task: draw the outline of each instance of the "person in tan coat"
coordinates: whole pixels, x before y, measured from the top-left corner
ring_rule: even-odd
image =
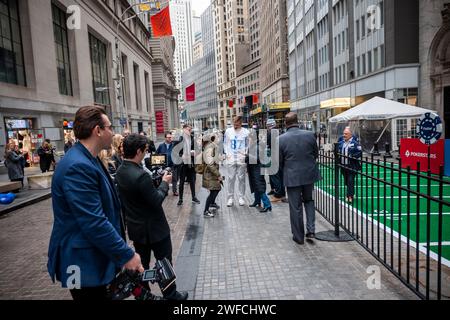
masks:
[[[212,208],[218,209],[217,205],[215,205],[215,201],[218,195],[221,190],[223,179],[219,170],[219,155],[218,146],[215,142],[216,138],[214,135],[204,137],[203,147],[204,145],[203,156],[204,166],[203,179],[202,184],[204,188],[210,191],[209,197],[207,199],[204,211],[204,216],[208,218],[214,217],[216,215],[211,211],[211,207]]]

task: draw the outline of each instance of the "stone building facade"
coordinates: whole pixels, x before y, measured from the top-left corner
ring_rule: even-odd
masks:
[[[65,138],[72,133],[71,126],[76,112],[81,106],[94,104],[104,107],[112,122],[116,132],[121,132],[124,127],[121,122],[134,132],[143,131],[150,133],[150,114],[153,114],[152,59],[149,43],[150,34],[140,19],[132,19],[119,27],[120,64],[124,90],[123,95],[118,92],[115,79],[117,63],[115,45],[117,22],[120,16],[131,5],[125,0],[116,1],[30,0],[9,0],[1,8],[2,25],[9,26],[9,32],[2,32],[0,80],[0,156],[3,160],[4,145],[12,139],[30,153],[30,161],[35,163],[36,150],[45,138],[49,138],[59,151],[63,150]],[[70,18],[74,21],[73,28],[68,28],[66,22]],[[127,18],[135,14],[132,9],[123,16]],[[123,96],[124,105],[120,104],[119,96]],[[73,15],[67,13],[69,7],[73,9]]]
[[[420,4],[420,13],[419,20],[420,24],[419,39],[419,56],[421,65],[420,76],[420,84],[419,105],[433,110],[437,111],[445,123],[445,134],[446,138],[450,138],[450,0],[423,0],[419,2]]]

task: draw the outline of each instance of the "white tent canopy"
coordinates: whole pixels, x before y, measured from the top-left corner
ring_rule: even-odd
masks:
[[[349,110],[334,117],[329,119],[329,123],[336,123],[352,121],[367,120],[389,120],[399,118],[418,118],[428,112],[435,112],[431,110],[422,108],[420,108],[379,97],[375,97]]]

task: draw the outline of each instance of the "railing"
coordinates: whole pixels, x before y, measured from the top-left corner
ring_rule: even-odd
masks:
[[[450,299],[450,179],[444,177],[442,167],[439,176],[420,172],[420,162],[417,171],[410,168],[402,168],[401,161],[397,163],[376,159],[372,156],[360,159],[362,169],[360,171],[349,169],[340,162],[347,157],[338,154],[336,145],[334,152],[321,151],[318,159],[323,179],[316,186],[315,196],[316,208],[333,226],[339,216],[339,226],[369,252],[422,299]],[[344,168],[355,174],[355,192],[353,202],[346,200],[347,189],[341,172]]]

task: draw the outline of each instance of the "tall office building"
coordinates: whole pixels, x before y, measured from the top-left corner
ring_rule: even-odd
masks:
[[[201,28],[203,55],[195,62],[193,66],[184,72],[182,76],[183,82],[183,91],[185,92],[186,88],[194,84],[196,88],[196,97],[195,101],[189,102],[185,102],[185,107],[187,115],[187,122],[201,129],[206,127],[211,128],[218,128],[217,103],[217,93],[216,70],[215,58],[214,35],[214,31],[212,27],[213,23],[213,13],[212,4],[201,14]]]
[[[193,36],[194,40],[197,35],[202,33],[202,21],[200,16],[197,16],[194,12],[193,18],[192,16]]]
[[[261,48],[262,52],[261,63],[261,82],[262,100],[267,112],[271,118],[275,119],[279,127],[285,126],[283,124],[285,114],[290,111],[289,100],[288,48],[287,41],[287,23],[286,0],[275,0],[273,1],[262,1],[261,14]]]
[[[329,118],[349,108],[359,104],[375,96],[379,96],[413,105],[417,104],[419,81],[419,0],[298,0],[287,0],[290,88],[291,108],[299,113],[300,118],[306,121],[314,119],[317,130],[319,122],[325,124]],[[396,131],[396,122],[391,130]],[[406,127],[412,127],[410,122]]]
[[[175,75],[177,88],[181,89],[182,85],[182,73],[193,65],[193,30],[192,17],[191,0],[170,0],[170,8],[172,29],[175,39],[175,53],[174,57]],[[182,91],[179,97],[180,101],[184,101]]]
[[[117,34],[117,19],[130,5],[125,1],[77,1],[82,19],[79,31],[67,27],[67,1],[24,1],[12,0],[1,2],[1,26],[0,58],[2,62],[0,77],[0,158],[2,159],[6,144],[10,141],[15,142],[27,156],[30,165],[38,165],[39,161],[37,150],[44,138],[50,139],[58,151],[62,151],[68,138],[73,136],[73,120],[78,109],[82,106],[95,104],[102,107],[108,115],[116,132],[121,133],[125,126],[134,132],[144,131],[152,134],[151,128],[153,109],[152,66],[151,62],[153,58],[149,43],[150,35],[145,25],[138,19],[131,19],[119,26],[119,34]],[[121,91],[117,90],[115,82],[117,55],[121,66],[120,73],[123,77]],[[133,17],[137,13],[130,8],[124,18]],[[119,45],[119,52],[114,51],[117,38]]]
[[[202,34],[201,32],[197,32],[194,39],[193,52],[193,64],[195,64],[203,55],[203,47]]]
[[[220,124],[220,128],[225,128],[231,124],[231,118],[239,112],[237,104],[236,79],[242,72],[244,67],[250,63],[250,51],[248,25],[248,0],[215,0],[212,2],[214,10],[214,23],[215,37],[216,59],[217,85]]]
[[[241,73],[237,76],[236,81],[237,103],[237,113],[243,115],[245,123],[253,122],[261,125],[263,121],[256,116],[262,115],[261,102],[260,73],[261,57],[261,36],[260,32],[261,16],[261,1],[255,0],[248,0],[248,14],[250,59],[249,64],[244,66]]]

